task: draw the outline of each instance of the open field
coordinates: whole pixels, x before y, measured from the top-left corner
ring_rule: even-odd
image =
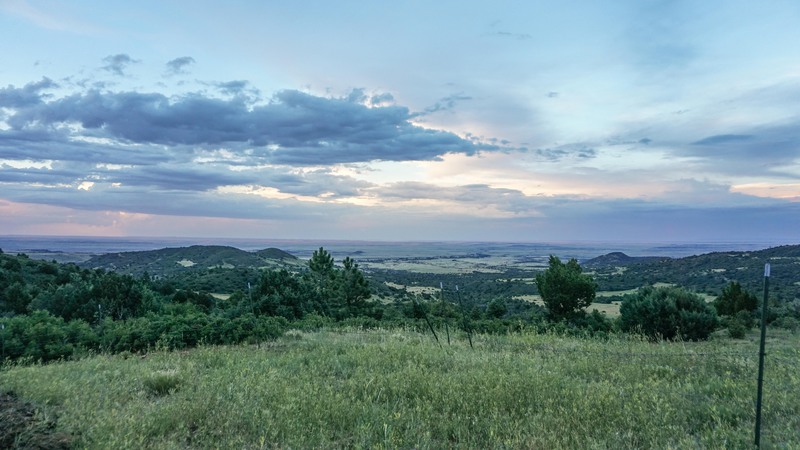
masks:
[[[502,336],[476,336],[474,352],[459,335],[452,346],[438,347],[429,336],[411,331],[352,331],[294,333],[262,346],[204,347],[184,352],[152,352],[144,357],[103,355],[72,362],[7,368],[0,372],[0,386],[40,406],[41,414],[58,418],[57,430],[74,435],[77,448],[433,448],[748,448],[752,445],[757,359],[755,331],[745,340],[718,339],[701,343],[646,343],[635,338],[613,337],[608,340],[586,340],[531,333]],[[766,448],[800,448],[800,337],[770,330],[764,400],[763,443]]]
[[[443,274],[457,274],[477,272],[478,273],[503,273],[506,268],[514,265],[514,261],[509,261],[508,258],[490,258],[494,261],[487,261],[483,259],[467,258],[452,259],[442,258],[413,261],[389,260],[378,262],[364,262],[363,265],[365,269],[395,270],[422,273]]]
[[[593,303],[585,309],[590,312],[595,309],[602,313],[606,314],[607,317],[611,318],[615,318],[620,316],[620,308],[621,302],[613,302],[608,304],[600,303]]]
[[[595,302],[585,309],[588,313],[595,309],[602,313],[606,314],[610,318],[614,318],[620,316],[620,306],[621,302],[603,303],[597,303]],[[544,306],[544,302],[540,295],[521,295],[519,296],[515,296],[514,299],[522,300],[534,303],[540,306]],[[596,296],[601,297],[600,292],[598,292]],[[618,292],[627,292],[625,291],[615,291]],[[613,293],[608,295],[614,295]]]
[[[596,292],[596,296],[599,297],[622,296],[623,295],[634,294],[639,290],[637,289],[620,290],[612,291],[600,291]],[[657,283],[660,284],[662,283]]]

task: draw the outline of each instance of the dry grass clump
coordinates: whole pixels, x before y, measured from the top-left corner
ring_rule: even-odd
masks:
[[[163,396],[176,391],[181,383],[181,378],[177,371],[171,370],[161,370],[163,371],[158,371],[148,376],[143,379],[143,386],[146,392],[155,396]]]

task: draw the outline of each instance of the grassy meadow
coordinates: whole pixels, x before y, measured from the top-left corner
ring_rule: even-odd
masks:
[[[76,448],[157,449],[192,448],[489,448],[598,449],[667,448],[752,448],[758,348],[754,330],[744,341],[718,337],[707,342],[650,343],[633,337],[612,337],[607,340],[589,340],[528,332],[503,336],[476,335],[472,351],[463,336],[454,336],[453,345],[438,346],[430,336],[407,330],[350,330],[307,332],[292,331],[277,340],[257,346],[202,347],[182,352],[153,351],[145,355],[102,355],[46,365],[12,366],[0,370],[0,387],[36,404],[42,416],[57,419],[57,431],[72,435]],[[766,371],[762,443],[765,448],[800,448],[800,336],[770,330]]]

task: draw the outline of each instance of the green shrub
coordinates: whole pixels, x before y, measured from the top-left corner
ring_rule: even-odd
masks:
[[[730,337],[734,339],[742,339],[745,337],[747,330],[746,326],[740,321],[736,319],[734,319],[729,322],[728,327],[728,332]]]
[[[714,306],[718,314],[731,316],[735,315],[741,311],[752,312],[758,307],[758,299],[750,292],[742,288],[738,282],[730,282],[723,290],[721,295],[714,301]]]
[[[3,344],[3,356],[5,360],[26,359],[30,361],[45,362],[72,357],[76,352],[83,354],[96,346],[97,336],[85,322],[78,320],[69,322],[65,322],[62,318],[53,316],[45,311],[35,311],[30,316],[22,315],[0,320],[4,325],[0,333]]]
[[[752,328],[755,324],[755,320],[752,312],[746,310],[742,310],[737,312],[733,318],[734,320],[738,321],[748,330]]]
[[[775,320],[772,324],[777,327],[786,329],[796,333],[800,328],[800,321],[799,321],[793,317],[786,316],[782,316]]]
[[[505,300],[501,298],[492,300],[488,305],[486,313],[487,319],[501,319],[505,316],[508,311],[508,308]]]
[[[623,331],[634,332],[640,332],[652,339],[663,339],[670,340],[678,337],[690,340],[702,340],[707,339],[717,326],[718,320],[715,310],[696,294],[687,291],[681,288],[669,287],[646,287],[640,289],[636,295],[623,302],[620,309],[620,324]]]

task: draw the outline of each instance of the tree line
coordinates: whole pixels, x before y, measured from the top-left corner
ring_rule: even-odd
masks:
[[[46,361],[97,351],[137,352],[155,348],[184,348],[202,344],[230,344],[261,341],[279,336],[289,328],[315,329],[323,326],[350,325],[369,327],[404,325],[432,331],[452,328],[470,336],[472,332],[500,333],[531,328],[594,336],[620,331],[640,333],[655,339],[705,339],[720,325],[728,327],[734,337],[741,336],[753,323],[757,300],[737,283],[731,283],[711,305],[696,294],[679,288],[643,288],[623,301],[620,318],[613,320],[596,311],[587,314],[586,309],[595,300],[597,285],[574,259],[565,263],[551,255],[547,269],[536,276],[536,284],[545,306],[508,299],[498,295],[486,301],[462,295],[462,291],[442,287],[438,296],[404,295],[374,299],[375,290],[354,259],[347,257],[339,265],[323,247],[313,253],[305,269],[294,272],[283,269],[264,270],[226,300],[215,297],[207,292],[177,287],[172,279],[157,279],[146,274],[138,277],[100,270],[80,269],[77,265],[34,260],[22,254],[14,256],[0,253],[0,333],[3,360],[23,359]],[[796,321],[794,315],[770,318]]]

